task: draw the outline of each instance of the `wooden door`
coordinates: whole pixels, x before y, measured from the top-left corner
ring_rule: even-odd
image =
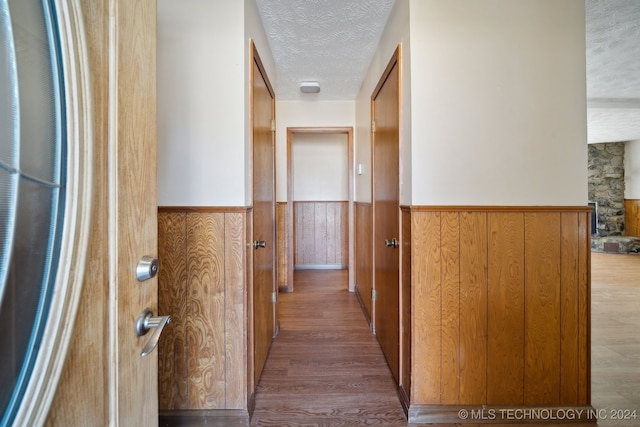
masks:
[[[169,313],[157,313],[158,277],[143,281],[136,279],[136,266],[143,256],[157,257],[157,171],[156,80],[156,0],[111,0],[103,2],[84,0],[81,4],[85,25],[85,34],[88,47],[88,67],[93,117],[91,150],[93,159],[92,178],[93,195],[87,265],[77,318],[68,355],[46,425],[127,426],[158,425],[157,349],[142,358],[141,352],[153,333],[153,329],[141,338],[135,332],[135,321],[145,308],[150,308],[154,315]]]
[[[257,384],[270,348],[272,340],[276,332],[276,305],[274,301],[275,289],[275,255],[277,242],[275,238],[275,188],[274,133],[272,123],[275,117],[274,94],[258,55],[254,47],[252,81],[253,101],[253,116],[252,120],[253,134],[253,238],[254,242],[253,275],[254,321],[254,380]]]
[[[373,240],[374,254],[374,286],[375,290],[374,313],[374,326],[376,334],[391,370],[397,382],[399,378],[399,206],[399,79],[397,55],[396,54],[385,71],[372,97],[372,107],[374,124],[373,141],[373,180],[374,236]]]

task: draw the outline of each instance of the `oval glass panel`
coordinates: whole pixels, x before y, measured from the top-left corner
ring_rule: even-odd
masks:
[[[1,425],[10,425],[21,403],[37,357],[47,320],[56,277],[64,213],[66,159],[64,89],[61,79],[62,71],[54,8],[48,0],[0,0],[0,119],[2,126],[0,133],[0,246],[2,253],[0,260],[0,324],[4,326],[0,338],[0,413],[2,417]]]

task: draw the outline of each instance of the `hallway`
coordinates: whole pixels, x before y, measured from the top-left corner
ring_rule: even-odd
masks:
[[[258,386],[252,426],[321,426],[366,425],[403,426],[407,425],[396,391],[393,379],[375,338],[370,331],[356,296],[347,291],[347,270],[296,270],[295,275],[295,293],[279,293],[280,334],[274,342]]]

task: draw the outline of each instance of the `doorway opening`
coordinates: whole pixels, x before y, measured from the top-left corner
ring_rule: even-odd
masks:
[[[354,259],[353,144],[353,127],[298,127],[287,129],[287,184],[286,265],[285,292],[292,292],[294,288],[294,269],[348,269],[348,288],[351,293],[354,289]]]

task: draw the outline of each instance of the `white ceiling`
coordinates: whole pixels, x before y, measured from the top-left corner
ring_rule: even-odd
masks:
[[[256,0],[266,31],[277,68],[277,92],[279,100],[353,100],[357,94],[395,0]],[[640,139],[640,0],[586,0],[586,28],[587,94],[588,102],[587,117],[589,142],[607,142]],[[299,83],[306,80],[319,81],[321,88],[320,94],[300,94]]]

